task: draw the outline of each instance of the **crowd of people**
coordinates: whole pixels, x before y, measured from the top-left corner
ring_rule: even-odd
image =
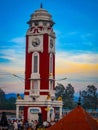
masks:
[[[54,120],[53,122],[52,120],[51,122],[45,121],[41,124],[39,124],[37,120],[32,121],[34,120],[30,121],[32,122],[25,121],[25,122],[22,120],[12,120],[8,119],[8,127],[1,127],[0,130],[40,130],[41,127],[41,130],[44,130],[49,127],[55,124]]]

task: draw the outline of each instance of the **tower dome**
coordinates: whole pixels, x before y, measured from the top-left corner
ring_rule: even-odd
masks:
[[[47,22],[52,23],[49,25],[53,26],[54,23],[52,19],[52,15],[50,14],[49,13],[49,12],[41,7],[41,8],[37,10],[32,14],[31,13],[31,18],[30,19],[27,23],[31,25],[33,24],[31,23],[40,22],[38,21]]]

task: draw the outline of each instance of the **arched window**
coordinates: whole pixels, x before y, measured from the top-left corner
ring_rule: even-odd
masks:
[[[49,70],[50,74],[53,73],[53,54],[50,54],[49,66]]]
[[[35,52],[34,53],[32,56],[32,72],[34,73],[38,73],[39,71],[39,53]]]

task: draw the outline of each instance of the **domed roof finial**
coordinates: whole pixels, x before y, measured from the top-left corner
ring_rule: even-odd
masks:
[[[42,2],[41,1],[40,8],[43,8]]]

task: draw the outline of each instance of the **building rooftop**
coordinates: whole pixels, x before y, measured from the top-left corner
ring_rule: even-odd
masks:
[[[78,106],[69,113],[66,115],[54,125],[51,127],[46,130],[98,130],[98,122],[89,115],[79,104]]]

